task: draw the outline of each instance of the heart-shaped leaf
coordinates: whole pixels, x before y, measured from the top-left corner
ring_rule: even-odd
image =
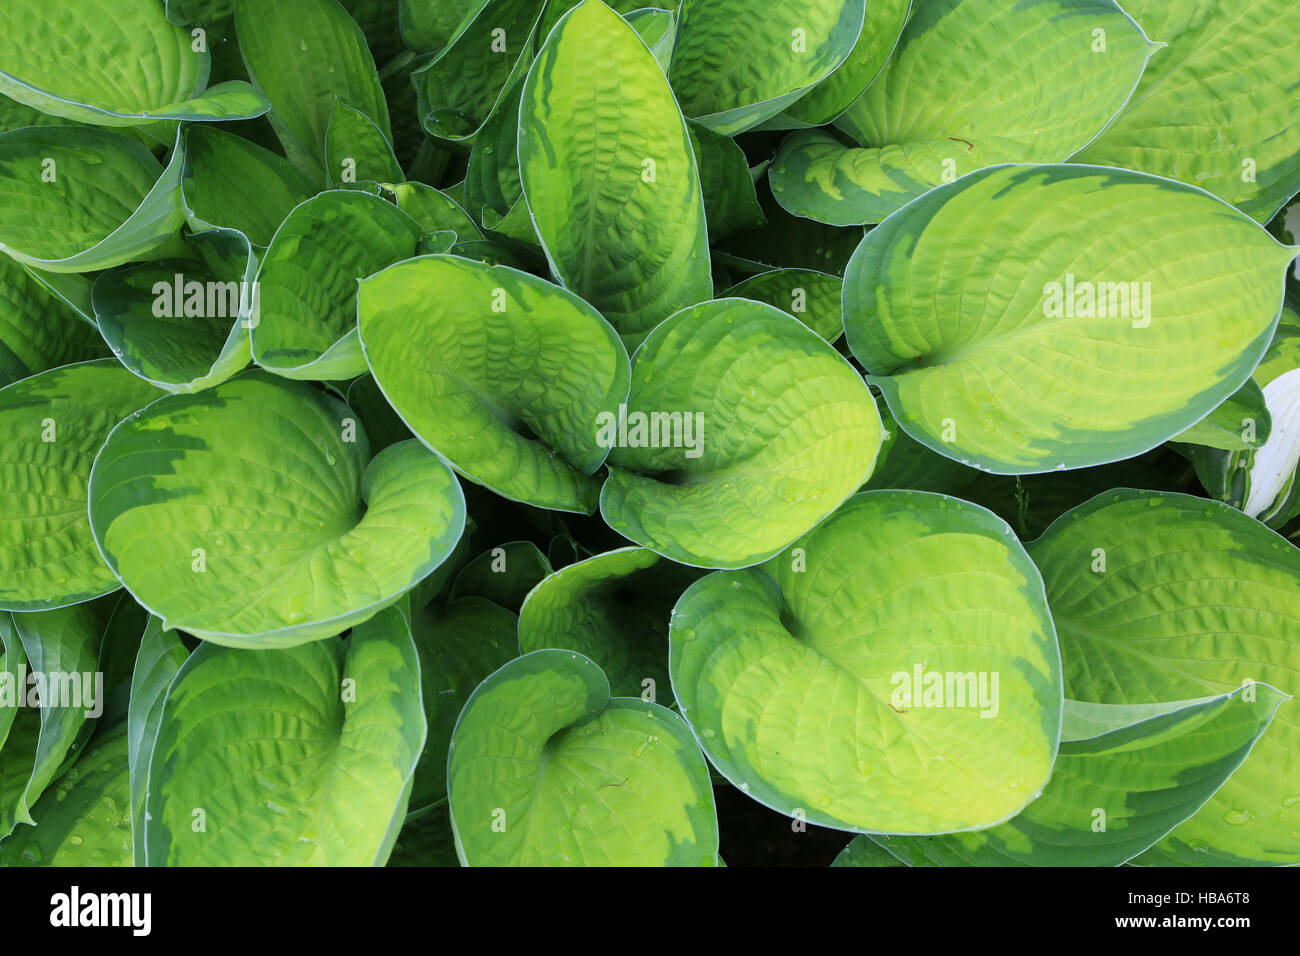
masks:
[[[291,648],[257,651],[229,649],[205,642],[182,667],[168,692],[149,765],[146,843],[149,866],[225,865],[338,866],[383,865],[405,814],[413,772],[427,731],[420,699],[418,658],[406,623],[396,610],[388,609],[355,628],[347,642],[332,638]]]
[[[866,148],[850,148],[824,130],[797,133],[786,139],[771,169],[774,196],[792,213],[839,225],[878,222],[927,190],[976,169],[1007,162],[1062,162],[1097,136],[1128,99],[1156,47],[1112,0],[1035,0],[1011,4],[996,0],[933,0],[915,9],[887,66],[838,123]]]
[[[0,525],[0,609],[32,612],[81,602],[118,589],[120,585],[101,557],[93,539],[87,515],[88,483],[93,460],[112,428],[162,394],[111,360],[100,360],[50,370],[0,389],[0,430],[6,437],[0,457],[0,511],[6,519]]]
[[[698,172],[687,128],[662,71],[632,26],[598,0],[586,0],[567,14],[550,34],[525,82],[520,113],[519,158],[524,196],[558,281],[598,308],[632,348],[659,322],[684,307],[709,298],[711,290],[705,212]]]
[[[262,260],[257,279],[260,311],[251,335],[253,360],[260,366],[285,377],[318,380],[351,379],[368,369],[357,337],[357,281],[415,254],[421,231],[415,220],[384,199],[358,191],[335,190],[322,193],[295,208],[277,231]]]
[[[165,170],[146,147],[117,133],[85,127],[24,128],[0,135],[0,185],[7,199],[0,209],[0,250],[20,262],[49,272],[89,272],[148,257],[173,241],[185,218],[180,189],[184,158],[182,149],[175,150]]]
[[[249,329],[256,320],[257,297],[253,283],[257,262],[247,236],[236,230],[225,228],[191,236],[188,245],[202,260],[162,260],[99,274],[92,291],[92,304],[103,336],[124,366],[151,384],[170,392],[193,392],[224,382],[247,366],[251,357]]]
[[[250,372],[201,393],[166,397],[121,424],[105,442],[90,477],[90,524],[108,565],[144,607],[164,619],[164,627],[184,629],[206,640],[238,647],[283,647],[328,637],[369,618],[434,570],[448,556],[460,536],[465,520],[464,499],[451,471],[413,440],[389,447],[371,460],[366,435],[351,409],[328,394],[260,372]]]
[[[401,183],[405,177],[391,144],[377,125],[364,113],[336,98],[327,131],[325,151],[327,176],[333,184],[346,184],[369,180],[384,183]]]
[[[1146,704],[1230,691],[1250,681],[1264,682],[1292,694],[1300,687],[1300,603],[1296,600],[1300,550],[1260,524],[1224,504],[1182,495],[1123,490],[1099,495],[1058,519],[1029,549],[1041,570],[1060,637],[1067,696],[1081,701],[1111,704]],[[1293,799],[1300,774],[1300,703],[1288,700],[1250,756],[1198,814],[1178,827],[1142,860],[1197,865],[1297,864],[1300,850],[1292,834],[1300,831],[1300,802]]]
[[[1300,8],[1287,0],[1256,0],[1248,4],[1202,3],[1197,0],[1125,0],[1123,6],[1151,36],[1169,45],[1154,56],[1130,102],[1101,135],[1075,158],[1081,162],[1119,166],[1158,174],[1199,186],[1232,203],[1260,222],[1265,222],[1300,190],[1300,123],[1296,119],[1294,92],[1300,81]]]
[[[670,637],[670,670],[676,699],[714,767],[750,796],[773,809],[817,825],[864,832],[935,833],[986,827],[1010,818],[1037,796],[1051,772],[1058,744],[1063,699],[1057,645],[1038,572],[1006,524],[982,508],[935,494],[883,491],[863,493],[762,569],[711,574],[691,587],[674,608]]]
[[[723,299],[681,311],[658,326],[634,355],[631,392],[625,408],[600,420],[599,439],[610,448],[610,475],[601,493],[601,514],[618,533],[679,563],[702,567],[739,568],[765,561],[831,513],[869,477],[882,439],[881,421],[868,387],[843,357],[807,326],[773,307],[742,299]]]
[[[1088,166],[1003,166],[976,172],[926,194],[867,234],[846,271],[844,298],[848,344],[879,386],[902,428],[938,453],[998,474],[1023,474],[1101,464],[1141,454],[1204,418],[1243,384],[1268,344],[1282,304],[1281,273],[1298,250],[1280,245],[1250,219],[1200,189],[1141,173]]]
[[[608,682],[598,666],[578,653],[543,649],[513,660],[489,677],[471,694],[453,733],[448,766],[449,799],[458,855],[465,866],[715,866],[718,846],[716,813],[708,769],[684,721],[670,710],[638,699],[610,698]]]
[[[865,0],[809,0],[798,5],[774,0],[683,0],[680,11],[681,21],[670,74],[673,87],[685,113],[723,135],[735,135],[776,115],[845,63],[863,31]]]
[[[687,587],[700,577],[701,571],[672,563],[644,548],[627,548],[605,553],[570,565],[548,576],[529,594],[519,613],[519,647],[525,653],[549,647],[576,650],[600,664],[610,681],[613,694],[673,705],[667,666],[667,634],[672,607]]]
[[[6,29],[0,36],[0,92],[39,110],[80,122],[103,126],[136,126],[165,120],[218,121],[247,119],[265,114],[271,104],[245,81],[229,81],[205,90],[211,64],[205,41],[169,22],[158,0],[10,0],[6,7]]]
[[[595,433],[598,414],[613,411],[628,393],[628,358],[615,332],[594,309],[564,289],[505,266],[490,266],[455,256],[427,256],[391,267],[362,282],[359,301],[360,337],[366,358],[382,391],[413,432],[466,477],[510,499],[557,510],[591,513],[598,486],[591,476],[608,454]]]

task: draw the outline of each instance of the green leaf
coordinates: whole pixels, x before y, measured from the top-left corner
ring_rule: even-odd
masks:
[[[431,605],[414,614],[412,632],[419,655],[422,696],[429,732],[415,773],[410,805],[412,814],[423,810],[447,798],[447,758],[453,729],[466,701],[483,680],[518,655],[517,615],[481,597],[469,597]]]
[[[439,50],[448,45],[490,0],[478,0],[398,0],[400,30],[406,45],[416,50],[425,51]]]
[[[1139,455],[1204,418],[1243,384],[1268,344],[1281,306],[1280,274],[1296,250],[1281,246],[1251,220],[1199,189],[1141,173],[1084,166],[1003,166],[979,171],[931,191],[867,234],[846,272],[844,300],[848,343],[908,434],[939,453],[998,474],[1023,474],[1089,466]]]
[[[469,158],[464,185],[464,204],[472,217],[485,224],[491,216],[496,224],[510,216],[513,210],[520,209],[527,215],[527,205],[523,198],[523,188],[520,180],[518,148],[519,114],[525,76],[519,75],[502,96],[502,104],[485,123],[477,135]]]
[[[100,360],[50,370],[0,389],[0,430],[6,437],[0,457],[0,511],[5,517],[0,538],[0,609],[32,612],[76,604],[118,589],[120,584],[103,561],[91,535],[87,514],[87,487],[93,460],[110,431],[121,421],[161,395],[112,360]]]
[[[175,150],[165,170],[145,147],[117,133],[85,127],[25,128],[0,135],[0,186],[7,200],[0,208],[0,250],[23,264],[52,272],[89,272],[148,257],[173,240],[185,218],[179,189],[184,162],[182,149]]]
[[[152,124],[161,120],[216,121],[248,119],[267,113],[270,103],[245,82],[231,81],[206,89],[211,61],[205,48],[199,52],[189,32],[168,22],[161,4],[152,0],[12,0],[6,6],[6,31],[0,35],[0,93],[39,110],[84,123],[119,127]]]
[[[578,653],[542,649],[510,662],[481,683],[468,700],[453,733],[448,766],[449,800],[458,856],[467,866],[716,866],[718,844],[716,813],[707,767],[684,721],[670,710],[636,699],[610,698],[608,682],[598,666]]]
[[[189,225],[197,231],[215,228],[231,228],[243,232],[253,244],[263,247],[268,246],[276,230],[294,207],[312,196],[317,190],[312,180],[285,159],[247,140],[221,129],[193,125],[183,132],[185,159],[182,189]]]
[[[523,189],[533,220],[558,280],[599,309],[632,348],[662,319],[682,308],[711,297],[705,211],[698,172],[687,128],[663,73],[640,37],[624,20],[598,0],[586,0],[569,12],[550,34],[525,83],[520,115],[519,155]]]
[[[27,699],[13,718],[0,763],[0,841],[19,823],[38,824],[30,812],[65,762],[76,757],[104,706],[103,685],[94,683],[104,633],[119,597],[110,595],[100,599],[50,611],[12,615],[13,630],[4,643],[12,648],[15,638],[21,642],[29,679],[16,681],[13,691]],[[35,690],[40,703],[29,697]]]
[[[484,265],[456,256],[427,256],[391,267],[362,282],[359,301],[360,336],[365,355],[379,387],[413,433],[467,478],[509,499],[556,510],[592,513],[598,485],[590,476],[603,462],[608,451],[597,442],[597,415],[614,409],[627,395],[629,362],[615,332],[594,309],[566,290],[509,267]]]
[[[386,400],[372,376],[368,374],[354,380],[347,390],[346,399],[349,406],[356,410],[369,438],[372,452],[376,454],[389,446],[414,437]]]
[[[673,87],[685,113],[718,133],[733,135],[756,126],[786,108],[843,64],[855,47],[864,25],[865,0],[811,0],[796,5],[778,0],[683,0],[680,11],[681,21],[670,74]]]
[[[449,555],[466,520],[463,497],[451,471],[413,441],[389,447],[371,460],[366,436],[352,410],[323,391],[251,371],[197,395],[171,395],[124,422],[107,439],[90,477],[90,524],[104,558],[135,598],[170,629],[180,628],[206,640],[235,647],[274,648],[322,639],[368,619],[434,570]]]
[[[235,6],[235,0],[164,0],[167,20],[176,25],[185,26],[193,24],[212,24],[225,19],[232,14]]]
[[[386,188],[395,196],[397,207],[414,219],[425,233],[452,232],[462,242],[484,238],[482,233],[469,214],[449,194],[418,182],[391,185]]]
[[[1300,551],[1254,520],[1223,504],[1184,495],[1121,490],[1099,495],[1060,518],[1028,549],[1042,571],[1061,642],[1067,696],[1081,701],[1114,704],[1145,704],[1228,692],[1256,680],[1293,694],[1300,686],[1300,603],[1296,599]],[[1300,770],[1300,703],[1287,701],[1249,758],[1203,809],[1158,845],[1153,862],[1210,865],[1294,864],[1300,861],[1300,802],[1295,799]]]
[[[108,351],[101,337],[59,298],[51,293],[22,266],[7,256],[0,254],[0,388],[32,375],[58,367],[106,356]]]
[[[1300,8],[1287,0],[1257,0],[1248,4],[1206,4],[1193,0],[1125,0],[1124,7],[1150,35],[1169,44],[1154,56],[1130,102],[1095,142],[1075,158],[1081,162],[1119,166],[1154,173],[1200,186],[1231,203],[1263,224],[1300,189],[1300,123],[1296,122],[1294,95],[1300,80]]]
[[[767,221],[757,199],[754,180],[744,153],[733,139],[713,132],[700,124],[693,122],[687,125],[698,166],[710,240],[714,241],[737,231],[761,226]]]
[[[1300,316],[1289,306],[1284,309],[1272,343],[1254,374],[1255,381],[1262,385],[1262,394],[1270,423],[1275,422],[1264,445],[1249,464],[1248,489],[1241,502],[1242,510],[1273,528],[1278,528],[1300,513],[1300,482],[1296,481],[1300,460]]]
[[[913,5],[912,0],[871,0],[866,4],[864,25],[856,43],[846,59],[836,70],[809,93],[786,109],[785,114],[799,123],[814,126],[829,123],[845,112],[872,83],[895,50]]]
[[[1112,0],[1041,0],[1011,4],[996,0],[933,0],[914,11],[887,66],[838,123],[866,148],[847,147],[825,131],[800,132],[786,138],[771,170],[772,187],[777,198],[792,213],[840,225],[878,222],[927,190],[976,169],[1009,162],[1062,162],[1098,135],[1131,94],[1156,46]]]
[[[251,355],[248,329],[254,320],[256,297],[253,282],[257,263],[247,237],[237,230],[215,230],[190,237],[189,246],[207,261],[165,260],[103,273],[94,282],[92,302],[101,333],[125,368],[158,388],[171,392],[195,392],[229,379],[248,365]]]
[[[862,832],[937,833],[991,826],[1016,814],[1038,794],[1050,774],[1059,739],[1062,702],[1059,653],[1038,572],[1005,523],[984,509],[948,497],[916,492],[866,492],[855,497],[825,523],[759,570],[713,573],[691,587],[674,608],[670,637],[670,670],[677,701],[712,763],[728,780],[766,806],[816,825]]]
[[[319,380],[348,379],[367,371],[357,335],[357,281],[415,254],[421,231],[416,221],[384,199],[357,191],[335,190],[321,193],[294,209],[277,231],[261,263],[258,278],[260,313],[252,330],[252,355],[257,364],[284,377]]]
[[[643,548],[624,548],[574,563],[546,577],[527,597],[519,614],[519,647],[525,653],[546,648],[568,649],[580,652],[600,665],[610,680],[611,692],[622,697],[636,697],[672,706],[673,700],[667,667],[668,625],[673,606],[686,588],[701,576],[698,569],[681,567]]]
[[[149,759],[154,747],[168,690],[174,678],[189,656],[189,652],[176,631],[163,631],[160,618],[150,617],[136,659],[131,683],[130,704],[127,725],[127,753],[129,765],[129,806],[132,834],[132,856],[135,865],[145,866],[146,801]]]
[[[835,342],[843,335],[844,325],[841,304],[843,282],[840,277],[807,269],[779,269],[753,276],[722,293],[721,298],[742,298],[765,303],[794,316],[828,342]]]
[[[906,866],[903,862],[873,841],[869,836],[863,834],[853,838],[845,848],[836,857],[830,866],[835,867],[899,867]]]
[[[675,46],[677,31],[677,17],[674,10],[654,8],[639,8],[624,13],[624,18],[638,33],[651,51],[663,71],[667,73],[670,68],[672,56]],[[617,10],[624,6],[633,6],[642,0],[625,0],[624,4],[616,3],[611,7]]]
[[[471,140],[503,103],[508,85],[526,69],[535,27],[544,5],[544,0],[489,0],[426,66],[411,74],[418,100],[418,113],[428,135],[454,142]]]
[[[793,216],[770,200],[762,206],[768,224],[725,237],[714,252],[714,262],[738,269],[741,274],[753,275],[781,268],[802,268],[843,276],[845,268],[864,235],[863,227],[840,228]]]
[[[624,536],[679,563],[701,567],[742,568],[768,559],[830,514],[869,477],[882,439],[882,428],[871,392],[845,359],[808,327],[773,307],[741,299],[724,299],[681,311],[657,327],[635,354],[630,397],[618,416],[606,415],[600,422],[600,440],[610,447],[610,476],[601,492],[601,512],[608,524]]]
[[[517,614],[527,594],[553,570],[546,557],[531,541],[517,541],[500,545],[481,554],[468,563],[457,575],[453,589],[453,598],[473,596],[482,597]]]
[[[977,471],[932,451],[914,439],[899,427],[888,406],[880,407],[881,419],[887,435],[870,478],[862,490],[911,490],[936,492],[966,497],[964,490],[980,475]],[[975,501],[995,511],[985,502]]]
[[[384,183],[401,183],[405,177],[391,144],[380,129],[367,115],[336,98],[327,132],[325,150],[327,175],[332,183],[339,184],[371,180]]]
[[[881,844],[908,865],[1043,866],[1119,866],[1146,850],[1205,804],[1246,758],[1287,696],[1266,685],[1258,685],[1251,700],[1241,690],[1197,701],[1178,702],[1176,710],[1152,716],[1144,708],[1119,705],[1084,705],[1119,712],[1105,716],[1106,729],[1071,727],[1071,701],[1066,702],[1063,738],[1050,781],[1039,798],[1014,819],[988,830],[931,837],[877,837]],[[1068,739],[1081,732],[1090,735],[1081,739]]]
[[[1271,427],[1271,419],[1263,392],[1253,379],[1247,379],[1244,385],[1203,419],[1174,437],[1175,441],[1195,444],[1228,451],[1242,451],[1259,448],[1267,441]]]
[[[20,828],[8,839],[0,843],[0,866],[91,867],[131,866],[132,842],[126,725],[121,723],[93,738],[83,754],[36,803],[33,812],[40,825]]]
[[[373,58],[361,29],[337,0],[277,0],[273,3],[244,3],[237,5],[235,22],[244,63],[255,85],[266,94],[273,108],[268,116],[290,160],[318,183],[326,180],[324,165],[327,133],[336,97],[367,116],[391,143],[391,132],[388,109]]]
[[[427,731],[419,693],[419,661],[402,615],[390,608],[354,629],[347,642],[332,638],[291,648],[254,652],[203,644],[181,668],[168,693],[149,766],[146,838],[148,865],[358,866],[384,865],[404,816],[413,772]]]

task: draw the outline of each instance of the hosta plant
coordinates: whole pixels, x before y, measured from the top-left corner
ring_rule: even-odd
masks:
[[[1283,866],[1300,864],[1300,120],[1300,8],[1291,0],[1214,4],[1190,0],[227,0],[11,0],[0,59],[0,866],[716,866],[752,863],[777,832],[790,861],[839,866]]]

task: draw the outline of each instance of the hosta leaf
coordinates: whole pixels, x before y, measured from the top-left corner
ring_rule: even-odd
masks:
[[[518,655],[517,616],[483,598],[471,597],[428,606],[414,614],[412,630],[420,660],[420,680],[429,731],[414,779],[410,808],[414,814],[446,798],[448,751],[454,726],[464,705],[477,686],[492,673]]]
[[[849,148],[823,130],[798,133],[787,138],[771,169],[776,198],[794,214],[840,225],[877,222],[932,187],[979,168],[1007,162],[1062,162],[1093,139],[1128,99],[1155,47],[1113,0],[1039,0],[1010,4],[995,0],[938,0],[917,6],[908,22],[897,49],[879,77],[839,121],[865,148]]]
[[[722,294],[720,298],[744,298],[774,306],[794,316],[828,342],[835,342],[843,335],[844,325],[841,304],[843,281],[840,277],[807,269],[782,269],[758,274],[732,287]]]
[[[608,682],[599,667],[582,655],[562,650],[541,650],[518,658],[491,675],[471,694],[453,733],[448,766],[449,801],[458,855],[465,866],[502,866],[715,866],[718,846],[716,814],[708,770],[686,724],[673,711],[638,699],[610,698]]]
[[[216,230],[190,237],[190,247],[207,261],[165,260],[102,273],[93,287],[92,302],[102,335],[124,366],[151,384],[170,392],[194,392],[225,381],[246,367],[251,357],[248,328],[254,321],[255,296],[253,282],[257,263],[247,237],[237,230]]]
[[[672,54],[675,47],[677,22],[676,14],[673,10],[654,8],[633,9],[623,16],[642,38],[665,73],[670,69]],[[612,8],[617,10],[622,5],[634,5],[641,0],[628,0],[625,4],[614,3]]]
[[[849,108],[878,75],[897,45],[913,4],[912,0],[867,0],[863,28],[856,43],[846,59],[834,72],[811,91],[786,109],[786,115],[800,123],[812,126],[829,123]]]
[[[608,552],[570,565],[546,577],[528,596],[519,614],[519,646],[524,653],[551,647],[578,651],[601,665],[610,681],[611,692],[619,696],[637,697],[671,706],[673,701],[667,668],[668,624],[673,605],[690,584],[700,577],[700,570],[677,565],[643,548],[629,548]]]
[[[1141,454],[1202,419],[1243,384],[1268,344],[1281,306],[1281,272],[1297,250],[1281,246],[1251,220],[1199,189],[1144,174],[1095,166],[997,166],[935,189],[868,233],[846,272],[844,300],[848,344],[879,386],[903,429],[937,452],[998,474],[1020,474],[1095,465]]]
[[[546,558],[533,542],[517,541],[495,547],[473,559],[457,574],[452,595],[457,598],[476,596],[484,598],[517,614],[527,594],[553,570]]]
[[[1241,505],[1242,510],[1276,529],[1300,512],[1300,484],[1295,480],[1300,466],[1300,316],[1289,306],[1284,310],[1272,343],[1254,374],[1255,381],[1262,385],[1262,396],[1272,425],[1266,443],[1255,455],[1249,467],[1248,491]]]
[[[323,391],[253,371],[198,394],[169,396],[115,429],[97,458],[90,480],[90,525],[106,561],[139,602],[171,628],[180,628],[206,640],[238,647],[284,647],[327,637],[370,618],[435,569],[451,551],[464,527],[464,499],[451,471],[413,441],[391,446],[370,460],[367,439],[352,410]]]
[[[108,355],[103,339],[72,310],[34,278],[24,267],[0,253],[0,388],[39,372]]]
[[[688,130],[698,166],[710,240],[715,241],[722,237],[744,229],[762,226],[766,220],[757,198],[754,181],[744,153],[731,137],[720,135],[697,123],[689,123]]]
[[[1261,447],[1266,441],[1271,431],[1271,419],[1263,391],[1253,379],[1248,379],[1242,387],[1203,419],[1176,436],[1174,440],[1229,451],[1242,451]]]
[[[252,332],[252,354],[257,364],[282,376],[320,380],[353,378],[367,369],[357,336],[357,281],[415,254],[421,226],[387,200],[358,191],[334,190],[317,195],[294,209],[277,231],[262,261],[258,275],[260,316]]]
[[[391,145],[377,125],[365,114],[336,98],[327,133],[325,150],[327,175],[332,183],[339,184],[370,180],[386,183],[401,183],[405,177]]]
[[[145,866],[145,803],[147,792],[149,759],[155,743],[162,711],[171,682],[189,656],[189,652],[176,631],[164,631],[160,619],[151,616],[140,645],[133,672],[127,728],[127,753],[129,764],[131,830],[134,865]]]
[[[0,681],[4,682],[4,693],[0,695],[0,751],[2,751],[10,730],[20,710],[17,692],[26,674],[26,658],[21,642],[13,625],[12,615],[6,612],[0,612]],[[0,772],[0,779],[4,778],[4,774]]]
[[[244,3],[237,5],[235,22],[244,63],[255,85],[266,94],[272,105],[269,117],[289,159],[315,180],[323,183],[326,136],[336,97],[371,119],[390,143],[391,133],[388,109],[373,58],[362,31],[337,0],[277,0],[273,3]]]
[[[169,22],[158,0],[12,0],[6,6],[6,30],[0,37],[0,92],[46,113],[101,126],[128,126],[155,123],[161,120],[214,121],[246,119],[267,113],[269,102],[245,82],[230,81],[205,90],[211,62],[205,48],[200,52],[189,32]]]
[[[509,267],[484,265],[455,256],[430,256],[395,265],[362,282],[359,302],[360,336],[366,358],[382,391],[412,431],[466,477],[510,499],[557,510],[588,513],[594,510],[597,484],[590,476],[603,462],[608,451],[597,442],[597,415],[615,409],[628,393],[628,357],[613,330],[592,307],[565,290]]]
[[[1122,490],[1097,496],[1060,518],[1029,548],[1043,575],[1061,643],[1067,696],[1081,701],[1116,704],[1146,704],[1234,690],[1247,681],[1260,681],[1292,694],[1300,685],[1300,603],[1296,599],[1300,551],[1265,527],[1226,505],[1184,495]],[[1291,699],[1282,705],[1274,722],[1246,761],[1203,809],[1158,845],[1154,862],[1228,865],[1300,863],[1300,802],[1294,799],[1300,774],[1300,704]]]
[[[121,723],[93,738],[78,760],[65,770],[32,809],[39,825],[19,827],[10,838],[0,843],[0,866],[106,867],[132,865],[132,842],[126,725]]]
[[[269,244],[276,230],[294,207],[314,194],[317,190],[311,179],[285,159],[249,141],[224,130],[195,125],[184,131],[185,164],[182,187],[189,225],[199,231],[215,228],[231,228],[243,232],[252,243],[265,247]]]
[[[11,691],[26,697],[26,706],[18,706],[0,758],[0,840],[7,836],[17,823],[39,824],[30,812],[66,760],[74,758],[89,735],[93,720],[101,715],[104,703],[102,682],[95,681],[104,632],[119,598],[110,595],[98,600],[49,611],[14,614],[6,646],[14,646],[14,639],[21,641],[29,679],[17,682]],[[40,705],[28,695],[37,692]]]
[[[406,45],[416,50],[433,51],[445,47],[473,18],[490,0],[405,0],[398,0],[400,30]]]
[[[685,114],[722,134],[735,135],[774,116],[836,70],[849,57],[863,29],[865,0],[816,0],[799,4],[768,0],[683,0],[680,13],[681,21],[670,74],[673,86]]]
[[[0,389],[0,432],[6,436],[0,455],[0,511],[5,517],[0,538],[0,609],[31,611],[75,604],[118,589],[119,582],[104,563],[92,537],[87,516],[87,486],[93,460],[110,431],[122,420],[162,395],[111,360],[100,360],[51,370]]]
[[[489,0],[447,45],[424,67],[412,74],[418,99],[418,111],[424,128],[430,135],[455,142],[470,140],[503,104],[504,94],[511,81],[527,68],[533,34],[545,0]]]
[[[864,486],[864,490],[881,490],[900,489],[937,492],[967,497],[963,490],[980,475],[977,471],[932,451],[914,439],[899,427],[888,406],[880,407],[882,422],[887,434],[869,481]]]
[[[601,512],[612,528],[626,537],[679,563],[704,567],[742,568],[766,560],[831,513],[869,477],[883,436],[880,419],[868,387],[842,356],[806,326],[773,307],[741,299],[725,299],[684,310],[658,326],[635,354],[630,398],[617,418],[602,421],[602,440],[611,446],[611,473],[601,493]]]
[[[424,233],[438,233],[450,231],[462,242],[482,239],[482,233],[467,212],[448,194],[418,182],[391,185],[386,188],[394,195],[399,209],[405,212],[419,224]]]
[[[1131,101],[1100,137],[1076,158],[1081,162],[1120,166],[1150,172],[1197,185],[1232,203],[1260,222],[1265,222],[1300,189],[1300,123],[1296,123],[1295,90],[1300,83],[1300,8],[1287,0],[1256,0],[1250,3],[1205,3],[1198,0],[1126,0],[1124,7],[1152,37],[1169,44],[1153,57]]]
[[[1198,701],[1181,702],[1177,710],[1150,717],[1141,706],[1090,705],[1119,712],[1120,726],[1074,740],[1071,724],[1071,701],[1067,701],[1062,741],[1052,776],[1042,795],[1012,820],[987,830],[942,836],[877,838],[889,851],[910,865],[1041,866],[1117,866],[1135,857],[1201,808],[1246,758],[1287,695],[1261,683],[1248,699],[1241,690]]]
[[[711,574],[690,588],[675,607],[669,641],[673,693],[714,767],[752,797],[778,811],[824,826],[866,832],[933,833],[987,827],[1014,815],[1038,794],[1050,774],[1059,739],[1062,702],[1059,655],[1038,572],[1005,523],[984,509],[942,496],[916,492],[865,492],[763,569]]]
[[[556,278],[601,311],[630,347],[640,342],[657,323],[679,309],[708,298],[711,292],[705,213],[698,172],[686,125],[660,68],[640,37],[624,20],[598,0],[584,0],[554,28],[527,77],[520,113],[519,152],[523,192]]]
[[[491,215],[498,223],[521,205],[523,192],[520,180],[518,151],[519,111],[526,76],[520,74],[503,95],[502,106],[487,121],[477,136],[469,159],[464,188],[465,205],[471,216],[484,224]],[[526,211],[528,206],[524,202],[521,207]]]
[[[235,0],[165,0],[164,4],[168,21],[174,24],[182,26],[193,24],[212,24],[224,19],[232,14],[235,6]]]
[[[26,128],[0,135],[0,186],[6,197],[0,209],[0,250],[22,263],[51,272],[88,272],[147,257],[174,238],[184,220],[180,189],[184,152],[177,148],[165,170],[144,146],[116,133],[85,127]]]
[[[181,668],[168,694],[149,768],[146,838],[148,865],[213,865],[350,866],[384,865],[405,812],[414,770],[427,728],[420,700],[418,657],[407,626],[398,611],[389,608],[355,629],[346,642],[333,638],[296,647],[255,652],[203,644]]]
[[[831,867],[901,867],[906,865],[891,853],[881,847],[868,836],[864,834],[853,838],[845,848],[840,852],[832,863]]]

